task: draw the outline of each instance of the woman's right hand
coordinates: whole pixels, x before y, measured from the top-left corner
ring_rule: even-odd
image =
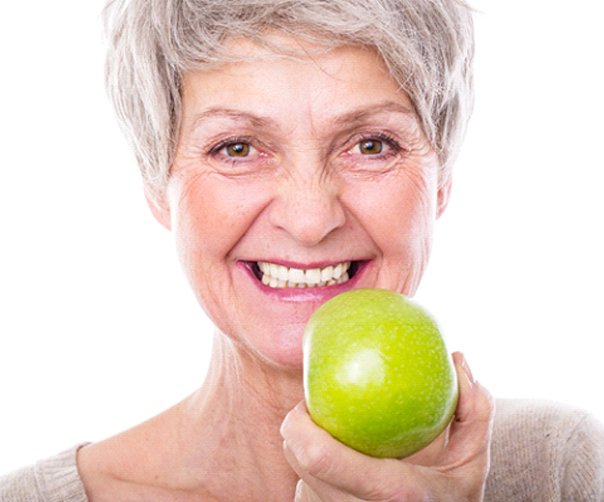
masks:
[[[462,355],[456,352],[453,356],[459,380],[460,394],[455,417],[445,432],[424,450],[404,459],[379,459],[364,455],[340,443],[313,422],[302,402],[288,414],[281,429],[284,440],[284,453],[288,461],[300,478],[296,491],[295,502],[405,502],[428,501],[475,502],[482,501],[489,468],[491,431],[494,414],[494,402],[487,390],[475,381]]]

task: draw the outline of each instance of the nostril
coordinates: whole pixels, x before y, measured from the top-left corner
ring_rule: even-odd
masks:
[[[310,187],[306,189],[299,187],[293,190],[285,192],[278,197],[270,207],[270,218],[271,224],[285,231],[299,243],[308,246],[313,246],[319,243],[332,233],[345,225],[346,221],[346,214],[337,196],[330,193],[324,188]]]

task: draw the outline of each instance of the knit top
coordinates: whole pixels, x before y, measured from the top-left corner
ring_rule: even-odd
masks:
[[[497,400],[491,452],[491,466],[485,490],[485,502],[568,502],[604,502],[604,426],[585,412],[553,403],[537,401]],[[0,502],[87,502],[86,492],[78,474],[76,462],[77,446],[60,454],[0,478]]]

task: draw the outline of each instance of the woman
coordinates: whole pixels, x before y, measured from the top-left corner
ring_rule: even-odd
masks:
[[[301,384],[301,335],[305,322],[318,305],[339,292],[358,287],[381,287],[413,295],[429,256],[433,223],[446,207],[451,181],[451,170],[470,110],[472,38],[468,9],[459,2],[283,2],[150,2],[144,0],[111,4],[111,42],[108,77],[110,93],[138,156],[151,210],[159,222],[173,232],[181,262],[198,301],[217,325],[211,368],[201,389],[164,413],[118,436],[71,451],[4,479],[0,493],[6,500],[300,500],[603,500],[604,433],[599,425],[575,411],[503,401],[496,409],[487,391],[476,382],[460,354],[454,355],[460,383],[460,403],[448,431],[422,452],[403,460],[368,458],[343,446],[313,424],[304,408]]]

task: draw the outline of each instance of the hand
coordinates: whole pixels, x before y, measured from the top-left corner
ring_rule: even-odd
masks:
[[[336,440],[312,421],[302,401],[286,416],[281,428],[285,457],[300,478],[296,489],[295,502],[403,502],[436,501],[475,502],[482,501],[486,479],[489,470],[491,430],[494,413],[494,403],[488,391],[475,381],[461,353],[454,353],[453,357],[459,381],[459,400],[455,416],[448,428],[429,446],[417,453],[404,459],[378,459],[361,454]]]

